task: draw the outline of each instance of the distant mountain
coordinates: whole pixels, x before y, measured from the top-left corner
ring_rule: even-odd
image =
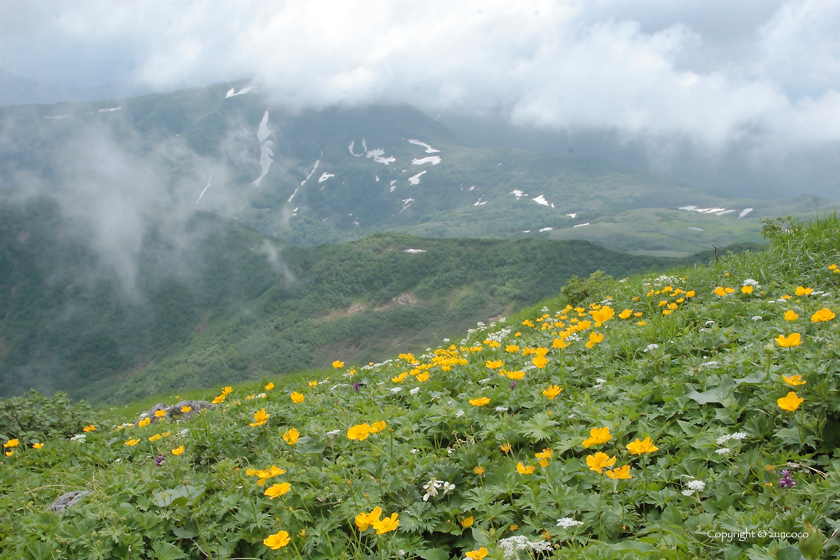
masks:
[[[80,154],[88,144],[103,152],[116,151],[153,169],[150,173],[165,186],[166,203],[184,210],[203,209],[233,218],[295,245],[306,246],[359,239],[376,232],[401,232],[433,237],[587,239],[611,248],[642,254],[682,256],[739,241],[760,241],[761,218],[829,211],[837,202],[814,196],[780,200],[751,200],[718,197],[649,172],[597,161],[504,148],[469,148],[444,126],[411,107],[381,105],[296,112],[277,105],[244,80],[204,88],[96,103],[69,103],[0,109],[0,133],[16,141],[5,143],[0,151],[0,178],[22,190],[34,180],[52,191],[72,191],[78,185],[67,179],[68,168],[89,156]],[[108,180],[118,181],[119,174],[138,176],[127,167],[118,172],[107,168]],[[107,167],[105,160],[89,162],[89,167]],[[134,196],[145,189],[138,184]]]

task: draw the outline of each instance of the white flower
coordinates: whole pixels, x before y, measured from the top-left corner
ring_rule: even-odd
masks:
[[[450,339],[449,338],[445,338],[444,337],[443,342],[446,343],[450,342]]]
[[[716,453],[720,455],[724,455],[728,454],[731,450],[728,448],[723,448],[716,450]]]
[[[256,398],[266,398],[267,396],[267,394],[265,393],[261,393],[257,395],[256,394]]]
[[[78,434],[70,438],[70,440],[76,442],[80,443],[84,443],[85,442],[86,434]]]
[[[561,518],[557,520],[557,526],[565,528],[565,529],[576,526],[583,525],[583,522],[575,520],[574,518]]]
[[[740,440],[745,439],[748,435],[747,433],[743,432],[737,432],[731,435],[731,439]]]
[[[180,430],[179,435],[183,437],[184,436],[188,434],[190,430],[189,429],[185,429],[181,431]]]
[[[532,542],[530,545],[532,550],[536,552],[548,552],[552,551],[552,545],[550,541],[542,540],[540,541]]]
[[[402,388],[403,387],[396,387],[389,389],[391,392],[395,394],[401,392]]]
[[[718,361],[710,361],[708,362],[702,363],[700,367],[712,367],[720,365]]]
[[[757,289],[761,288],[760,284],[755,280],[750,278],[747,278],[743,283],[744,286],[751,286]]]
[[[410,450],[410,453],[415,454],[419,451],[418,449],[414,448]]]
[[[445,482],[443,485],[444,494],[454,490],[456,487],[455,485],[448,482]]]
[[[327,432],[326,435],[329,437],[333,437],[337,435],[342,431],[338,429]]]
[[[500,412],[507,412],[508,410],[508,408],[507,407],[497,406],[496,408],[495,406],[495,411]]]
[[[484,323],[479,321],[478,323],[477,321],[477,326],[480,327],[484,327],[485,325]]]
[[[712,326],[716,324],[714,320],[709,320],[704,323],[706,327],[707,326]]]
[[[760,316],[754,316],[753,315],[752,320],[757,322],[762,320],[762,317]]]
[[[722,445],[731,439],[732,435],[724,435],[717,438],[716,442],[718,445]]]
[[[422,488],[427,491],[423,498],[424,501],[428,501],[428,497],[436,497],[438,494],[438,488],[441,488],[442,482],[435,479],[436,478],[431,478]]]
[[[492,380],[493,379],[489,377],[484,379],[483,379],[478,382],[478,383],[483,384],[485,384]]]
[[[460,418],[464,416],[465,416],[465,412],[461,409],[458,409],[455,414],[456,418]]]
[[[700,491],[704,490],[706,485],[703,481],[694,479],[690,481],[686,484],[687,488],[693,491]]]
[[[412,389],[408,392],[412,395],[416,395],[420,390],[420,387],[416,387]]]
[[[694,492],[692,490],[686,489],[687,490],[683,490],[681,493],[686,496],[692,496]]]
[[[659,345],[654,343],[655,344],[650,344],[645,348],[644,352],[648,352],[659,348]]]

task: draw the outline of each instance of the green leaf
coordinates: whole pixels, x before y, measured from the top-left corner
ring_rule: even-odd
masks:
[[[485,546],[490,545],[493,541],[488,532],[478,527],[472,527],[472,535],[473,539],[477,545],[481,546]]]
[[[818,560],[822,555],[824,537],[817,527],[806,521],[805,524],[805,531],[809,536],[800,538],[798,547],[802,555],[809,560]]]
[[[790,546],[779,550],[776,555],[776,560],[805,560],[805,557],[801,553],[797,546]]]
[[[743,378],[734,380],[735,385],[739,385],[744,383],[749,384],[754,384],[763,383],[767,377],[767,373],[762,371],[757,371]]]
[[[611,545],[610,548],[616,551],[633,551],[641,553],[645,553],[654,550],[654,547],[647,543],[638,541],[627,541],[623,542],[617,543]]]
[[[530,420],[524,423],[522,427],[523,435],[530,437],[533,441],[546,440],[550,439],[553,434],[552,427],[557,426],[558,422],[551,420],[547,414],[543,413],[539,413]]]
[[[446,550],[440,549],[429,549],[431,550],[418,551],[416,554],[421,558],[425,560],[449,560],[450,556]]]
[[[686,395],[699,404],[720,403],[728,396],[730,391],[735,386],[735,382],[726,376],[721,382],[719,386],[699,394],[690,384],[686,383]]]
[[[177,560],[188,557],[185,553],[170,543],[159,541],[152,544],[152,547],[155,553],[155,557],[159,560]]]

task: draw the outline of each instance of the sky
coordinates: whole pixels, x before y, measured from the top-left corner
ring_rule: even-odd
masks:
[[[409,103],[430,115],[466,119],[493,119],[507,127],[559,135],[582,147],[593,135],[609,138],[589,151],[613,158],[637,153],[644,164],[682,178],[728,189],[748,180],[755,191],[764,180],[774,194],[805,180],[820,194],[840,193],[840,32],[840,0],[760,0],[676,2],[672,0],[500,1],[348,1],[206,0],[110,2],[89,0],[28,2],[0,2],[0,68],[30,79],[80,88],[118,80],[151,90],[164,91],[252,76],[276,103],[298,108],[390,102]]]

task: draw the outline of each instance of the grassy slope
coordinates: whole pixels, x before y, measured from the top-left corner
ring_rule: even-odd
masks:
[[[0,519],[3,557],[45,558],[59,551],[72,557],[98,550],[103,557],[203,558],[202,550],[224,557],[377,558],[381,556],[430,559],[463,558],[467,551],[487,547],[490,558],[502,558],[501,540],[518,535],[533,544],[549,538],[561,558],[612,558],[625,555],[655,558],[798,558],[797,538],[778,535],[808,531],[831,535],[837,527],[840,462],[837,453],[840,318],[816,323],[810,317],[824,307],[840,313],[840,276],[828,266],[840,263],[840,221],[836,217],[775,233],[774,245],[764,253],[733,256],[707,267],[601,283],[581,304],[580,316],[558,297],[502,322],[480,326],[450,346],[376,366],[314,371],[301,377],[273,378],[277,386],[239,385],[221,406],[183,424],[120,428],[118,423],[136,418],[128,408],[89,418],[97,427],[82,445],[56,437],[36,451],[26,433],[11,457],[2,457]],[[553,344],[575,319],[589,318],[595,305],[609,303],[618,313],[626,308],[643,315],[625,320],[617,316],[565,338],[567,349]],[[357,529],[353,518],[376,507],[399,516],[399,529],[381,535]],[[613,467],[629,465],[630,480],[613,481],[586,468],[596,451],[617,459]],[[60,517],[43,510],[60,492],[78,489],[94,492],[79,506]],[[345,437],[350,426],[386,421],[386,429],[359,442]],[[658,450],[642,457],[629,454],[627,444],[650,436]],[[261,486],[248,468],[267,468],[273,464],[287,470]],[[793,390],[805,400],[795,414],[781,410],[776,401]],[[587,449],[582,444],[592,428],[608,427],[612,438]],[[287,530],[292,542],[274,553],[262,539]],[[782,349],[773,338],[795,332],[802,336],[802,345]],[[548,363],[541,369],[523,349],[547,348]],[[423,500],[431,478],[455,485]],[[268,499],[265,489],[289,481],[291,490],[281,498]],[[497,359],[507,371],[525,372],[514,386],[491,362]],[[781,469],[792,463],[793,488],[780,487]],[[840,545],[831,537],[822,548],[823,557],[837,557]],[[265,426],[249,426],[261,407],[270,415]],[[807,384],[789,388],[781,376],[801,375]],[[545,467],[537,466],[536,452],[554,450]],[[571,529],[557,526],[557,518],[572,518],[582,524]],[[750,278],[761,284],[749,295],[739,289]],[[543,394],[551,384],[564,390],[551,401]],[[753,531],[742,540],[719,535],[732,531]],[[600,343],[584,347],[591,332],[605,335]],[[532,474],[519,474],[517,464],[536,467]],[[306,399],[297,405],[288,396],[298,390]],[[289,429],[299,430],[302,438],[291,444]],[[788,309],[799,314],[794,321],[782,317]],[[580,294],[582,285],[572,285],[566,294]],[[719,287],[733,290],[722,297],[712,292]],[[691,481],[703,481],[703,489],[692,490]],[[801,285],[816,291],[797,296]],[[169,451],[184,446],[179,457]],[[157,468],[154,456],[166,458]]]

